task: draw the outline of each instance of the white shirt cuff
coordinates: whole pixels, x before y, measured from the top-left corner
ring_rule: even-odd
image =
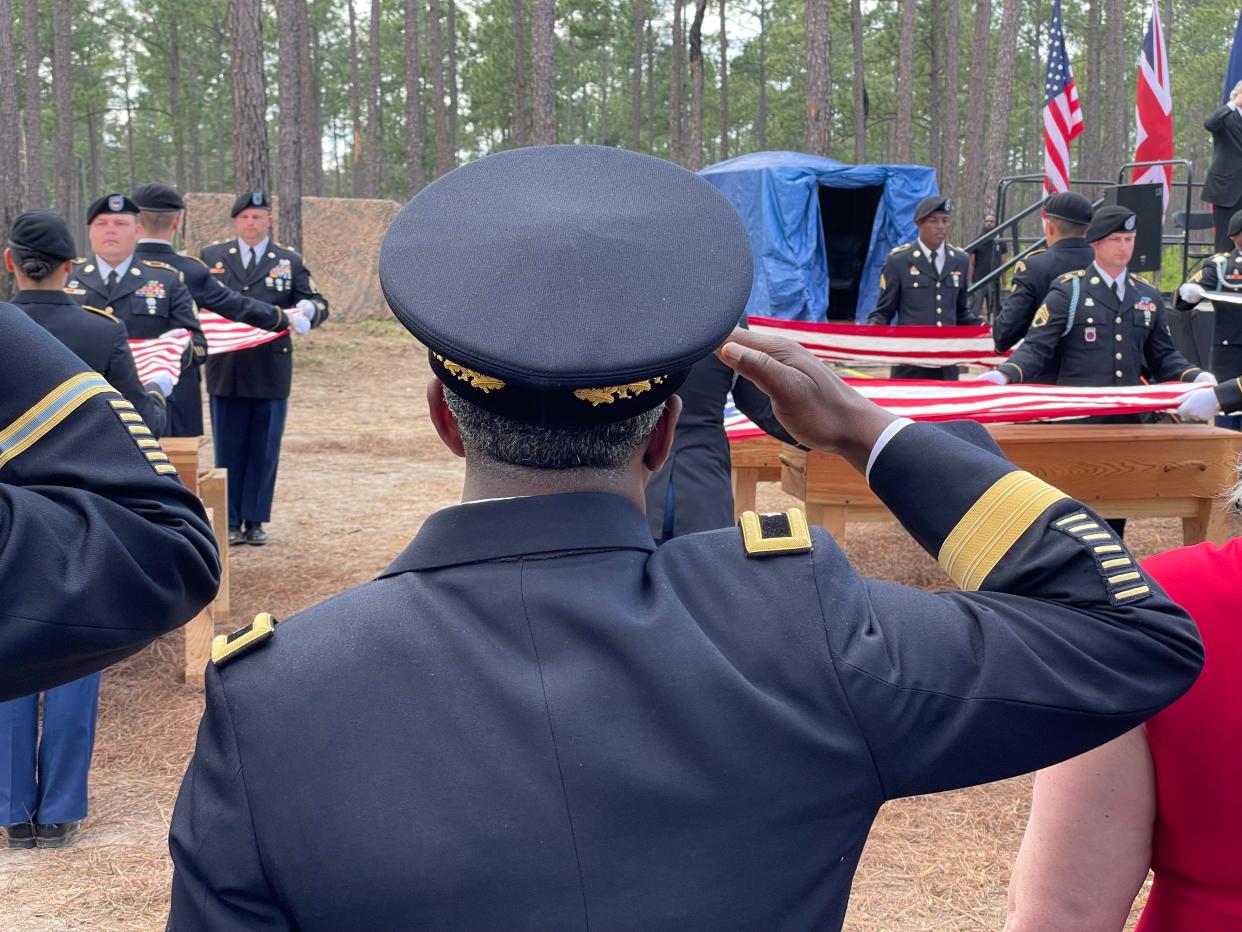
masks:
[[[1237,104],[1231,99],[1227,102],[1226,106],[1233,111],[1238,112],[1239,108]]]
[[[906,427],[915,422],[908,418],[899,418],[888,425],[877,439],[869,455],[865,471],[865,477],[869,484],[870,472],[880,453],[896,434]]]

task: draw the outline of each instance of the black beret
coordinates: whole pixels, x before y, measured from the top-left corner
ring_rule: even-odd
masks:
[[[268,193],[263,191],[253,191],[243,193],[237,197],[232,207],[230,217],[235,217],[244,210],[252,208],[264,209],[270,211],[272,207]]]
[[[49,210],[38,209],[24,212],[15,219],[10,230],[8,243],[10,247],[24,251],[38,253],[56,260],[74,259],[77,254],[72,236],[65,221],[57,214]]]
[[[186,206],[180,194],[171,186],[160,183],[149,183],[136,188],[133,193],[133,199],[138,205],[142,211],[159,213],[180,211]]]
[[[1119,205],[1107,205],[1099,208],[1094,214],[1086,230],[1085,237],[1089,243],[1093,243],[1110,235],[1117,232],[1134,232],[1136,228],[1137,217],[1133,211]]]
[[[113,193],[99,198],[90,205],[87,212],[87,225],[102,213],[120,214],[130,214],[137,215],[140,211],[139,207],[126,195],[119,193]]]
[[[1242,209],[1232,214],[1228,223],[1228,235],[1232,237],[1242,233]]]
[[[1084,196],[1075,192],[1062,192],[1048,196],[1042,208],[1047,216],[1064,220],[1070,223],[1085,225],[1090,223],[1093,213],[1091,202]]]
[[[623,420],[656,407],[679,387],[690,368],[724,342],[745,310],[751,286],[753,260],[747,233],[730,202],[706,180],[669,162],[615,148],[581,145],[515,148],[460,167],[423,189],[399,213],[384,236],[379,263],[380,281],[388,303],[401,323],[428,347],[432,370],[449,389],[483,408],[535,425],[572,426]]]
[[[932,195],[922,199],[917,203],[914,214],[914,220],[917,224],[936,212],[943,212],[947,214],[952,214],[952,205],[950,197],[942,195]]]

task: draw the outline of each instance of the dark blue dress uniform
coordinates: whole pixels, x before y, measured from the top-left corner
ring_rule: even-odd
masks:
[[[293,339],[287,334],[260,346],[218,355],[207,364],[207,386],[210,398],[217,465],[229,469],[229,527],[269,522],[293,370]],[[328,303],[316,288],[308,270],[299,254],[270,240],[249,271],[243,264],[240,244],[236,239],[210,245],[201,254],[211,276],[232,290],[282,309],[293,308],[300,300],[309,300],[315,307],[311,327],[321,325],[329,315]]]
[[[1214,305],[1213,343],[1210,360],[1210,368],[1219,381],[1223,382],[1242,374],[1242,305],[1220,302]],[[1242,296],[1242,250],[1235,249],[1228,253],[1218,253],[1205,260],[1200,268],[1188,280],[1202,287],[1205,299],[1211,300],[1213,293],[1231,293],[1235,296]],[[1190,310],[1196,303],[1188,302],[1176,293],[1174,307],[1179,310]]]
[[[213,597],[220,579],[215,543],[200,502],[177,481],[175,471],[129,402],[52,336],[11,305],[0,305],[0,556],[0,699],[11,699],[72,680],[114,663],[190,619]]]
[[[157,437],[164,433],[167,423],[167,407],[165,398],[153,385],[149,390],[141,383],[129,345],[125,325],[103,309],[79,305],[61,291],[23,290],[14,295],[13,303],[68,347],[92,369],[99,373],[128,400]]]
[[[593,491],[470,502],[435,513],[382,576],[275,626],[268,614],[214,644],[204,719],[172,821],[172,930],[839,928],[869,826],[884,800],[1006,777],[1073,755],[1133,727],[1188,688],[1203,656],[1194,626],[1084,507],[969,440],[932,425],[908,425],[891,435],[870,468],[870,484],[925,549],[937,554],[963,591],[933,594],[860,577],[826,531],[807,528],[800,513],[743,517],[742,527],[679,537],[657,548],[640,506],[623,496]],[[659,406],[735,324],[750,292],[749,240],[727,201],[698,176],[645,156],[596,146],[515,149],[460,168],[424,190],[398,216],[384,241],[379,270],[390,308],[424,343],[445,392],[528,427],[560,429],[619,422]],[[479,272],[478,254],[494,257],[494,272]]]
[[[992,325],[993,338],[998,352],[1006,352],[1025,337],[1037,310],[1057,279],[1066,273],[1087,268],[1094,260],[1094,251],[1083,237],[1066,237],[1016,263],[1013,272],[1012,287]]]

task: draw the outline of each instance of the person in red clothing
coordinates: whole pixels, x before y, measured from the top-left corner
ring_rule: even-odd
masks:
[[[1094,750],[1037,773],[1030,817],[1010,883],[1007,932],[1121,930],[1150,866],[1155,879],[1136,932],[1237,932],[1242,929],[1242,796],[1242,656],[1242,617],[1237,606],[1242,590],[1242,536],[1220,547],[1207,543],[1172,550],[1145,561],[1142,567],[1197,621],[1207,657],[1199,679],[1183,697],[1138,728]],[[1229,497],[1235,507],[1242,505],[1242,482]]]

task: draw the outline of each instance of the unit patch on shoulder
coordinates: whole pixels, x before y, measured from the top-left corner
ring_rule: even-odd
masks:
[[[1109,526],[1083,511],[1079,511],[1053,522],[1053,527],[1089,547],[1113,605],[1126,604],[1150,595],[1151,591],[1146,578]]]
[[[747,555],[751,557],[765,557],[781,554],[810,552],[812,548],[811,533],[801,509],[793,508],[785,512],[758,514],[752,511],[743,512],[739,520],[743,543]]]
[[[228,635],[218,635],[213,639],[211,654],[212,663],[218,666],[252,649],[257,645],[273,637],[277,620],[269,613],[264,612],[256,615],[251,623]]]

